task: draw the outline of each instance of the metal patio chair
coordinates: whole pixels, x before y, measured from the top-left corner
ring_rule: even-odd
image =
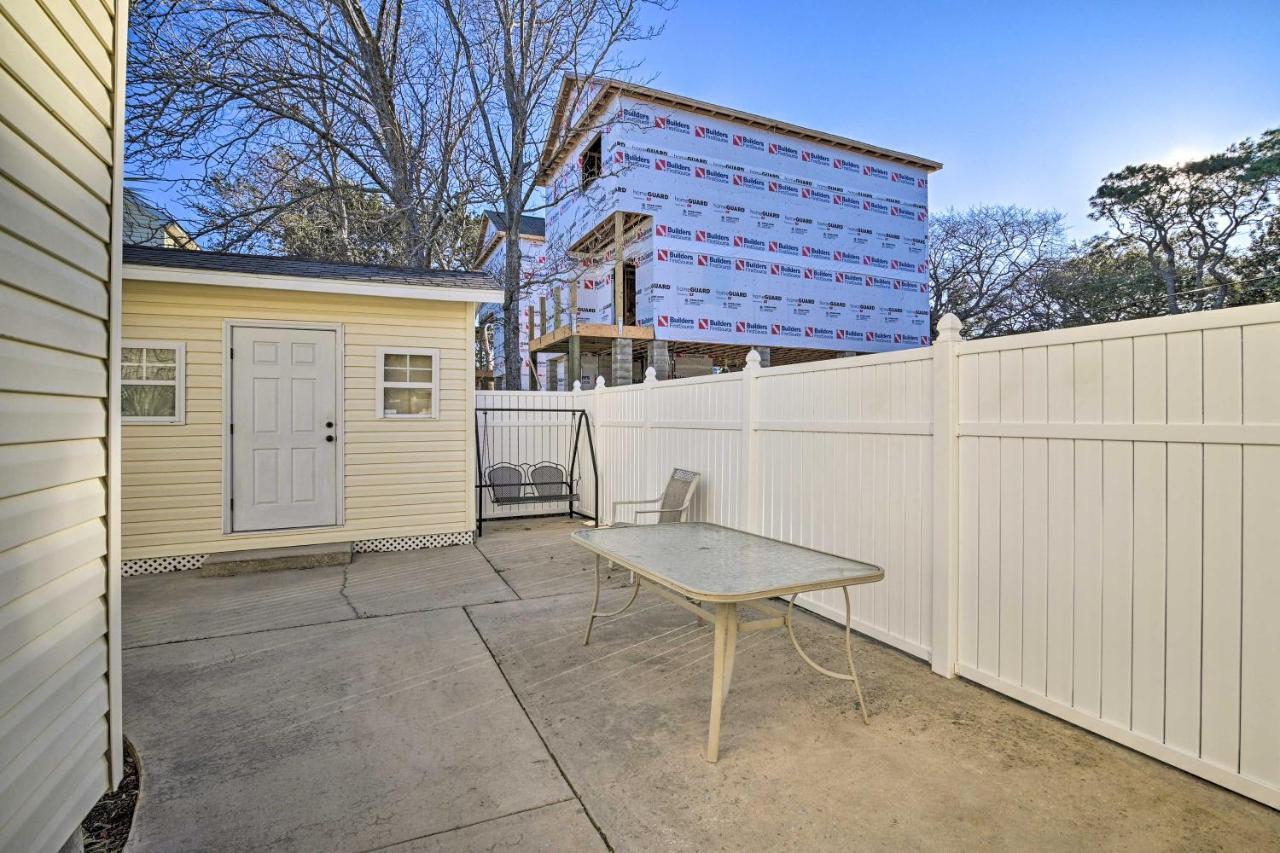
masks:
[[[662,496],[651,499],[620,501],[614,501],[612,517],[614,526],[628,523],[619,521],[618,508],[622,506],[638,506],[648,504],[658,504],[657,508],[645,509],[635,509],[632,514],[633,520],[631,524],[639,523],[639,515],[657,515],[654,523],[675,522],[682,521],[691,503],[695,489],[701,475],[696,472],[674,468]]]
[[[700,473],[674,467],[662,495],[656,498],[613,502],[612,523],[608,526],[615,527],[634,526],[641,515],[656,515],[655,524],[683,521],[692,500],[696,486],[700,479]],[[615,616],[626,610],[635,600],[640,588],[640,583],[634,572],[628,572],[628,583],[632,591],[629,601],[620,609],[609,612],[597,612],[600,590],[600,572],[602,560],[611,568],[615,565],[596,554],[593,574],[594,594],[591,617],[587,630],[584,645],[589,641],[594,619]],[[633,510],[633,522],[619,521],[618,508],[624,506],[639,506],[647,504],[658,504],[656,508]]]

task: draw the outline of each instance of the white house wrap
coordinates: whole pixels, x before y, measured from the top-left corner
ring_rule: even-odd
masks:
[[[629,237],[626,258],[636,265],[636,324],[653,327],[655,339],[866,352],[898,349],[930,343],[927,263],[928,175],[938,164],[901,155],[881,156],[814,139],[820,134],[761,129],[761,123],[656,103],[629,88],[606,95],[607,104],[584,119],[585,133],[550,178],[552,205],[545,224],[549,245],[568,250],[616,211],[648,217]],[[613,259],[587,257],[578,279],[577,320],[613,324]],[[585,151],[594,151],[598,129],[601,176],[584,175]]]

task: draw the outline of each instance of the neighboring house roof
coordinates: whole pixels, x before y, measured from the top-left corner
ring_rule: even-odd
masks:
[[[169,212],[147,200],[142,194],[126,186],[123,190],[122,216],[123,220],[123,242],[128,244],[178,248],[191,250],[199,248]]]
[[[545,220],[541,217],[526,215],[521,215],[519,232],[522,237],[544,238],[545,234]],[[486,211],[485,214],[497,232],[504,233],[508,230],[505,214],[495,211]]]
[[[857,153],[871,155],[933,172],[942,168],[940,162],[817,130],[698,100],[641,85],[608,78],[569,74],[563,80],[551,120],[552,138],[560,140],[560,144],[545,146],[535,183],[540,186],[546,185],[581,135],[602,123],[600,114],[614,94],[628,94],[648,102],[675,109],[682,109],[725,120],[744,124],[763,130],[788,135]],[[574,126],[565,128],[575,87],[589,82],[598,84],[599,88]]]
[[[486,211],[485,214],[490,224],[490,228],[487,234],[476,266],[483,266],[490,259],[500,243],[503,235],[507,232],[505,215],[497,211]],[[545,218],[526,215],[521,215],[519,234],[521,238],[541,241],[545,239]]]
[[[291,257],[204,251],[196,252],[174,249],[125,245],[123,249],[124,277],[130,279],[277,289],[360,293],[400,297],[486,302],[502,300],[502,292],[487,273],[458,270],[422,269],[308,260]]]

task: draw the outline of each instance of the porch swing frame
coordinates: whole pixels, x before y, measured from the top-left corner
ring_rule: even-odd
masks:
[[[567,513],[570,518],[581,517],[595,520],[599,518],[599,481],[597,460],[589,412],[583,408],[538,409],[515,407],[477,407],[475,408],[474,423],[476,454],[476,504],[477,536],[483,536],[485,490],[489,489],[491,498],[495,504],[501,505],[567,502]],[[534,463],[506,460],[484,460],[487,433],[482,432],[482,422],[487,414],[500,412],[534,414],[563,414],[569,416],[573,435],[567,467],[553,460],[544,460]],[[518,468],[526,475],[539,465],[554,465],[566,471],[565,494],[546,496],[536,493],[537,485],[556,485],[555,480],[539,484],[522,478],[519,484],[508,483],[496,484],[489,481],[488,472],[501,464]],[[594,501],[594,515],[589,515],[574,507],[582,502],[574,487],[575,475],[579,473],[578,459],[580,449],[585,446],[582,438],[584,431],[586,436],[585,447],[590,454]],[[499,488],[516,489],[535,488],[535,494],[498,499],[494,490]],[[506,518],[521,516],[500,516]]]

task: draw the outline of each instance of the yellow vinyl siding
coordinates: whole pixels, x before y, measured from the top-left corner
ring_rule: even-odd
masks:
[[[123,338],[186,342],[186,424],[126,424],[123,431],[123,558],[132,559],[302,544],[466,531],[475,525],[469,509],[469,377],[473,336],[467,303],[155,282],[124,282]],[[344,333],[344,458],[345,522],[341,527],[229,535],[224,533],[223,333],[225,320],[340,323]],[[439,349],[439,418],[434,420],[378,419],[375,414],[376,348],[400,346]]]
[[[55,162],[56,166],[99,196],[106,204],[109,200],[112,187],[109,163],[98,156],[98,152],[87,146],[73,133],[7,70],[0,69],[0,103],[5,103],[6,117],[14,119],[10,127],[18,128],[23,136]]]
[[[25,35],[15,28],[9,17],[12,7],[25,4],[20,0],[5,0],[0,18],[0,44],[5,44],[4,65],[12,76],[52,113],[56,116],[67,129],[80,139],[105,163],[110,165],[112,154],[112,139],[109,123],[104,121],[78,97],[76,92],[37,51]],[[68,64],[74,65],[80,58],[67,58]]]
[[[92,340],[100,343],[94,354],[101,356],[105,352],[107,336],[105,326],[92,320],[105,320],[108,315],[108,296],[101,280],[84,274],[46,254],[31,251],[31,247],[0,230],[0,268],[8,273],[2,277],[13,285],[4,287],[3,300],[7,310],[23,298],[29,301],[28,312],[43,312],[40,324],[28,329],[6,311],[1,321],[7,337],[24,337],[29,340],[36,340],[28,336],[43,332],[53,335],[61,334],[63,326],[74,324],[79,334],[88,332]],[[83,346],[83,341],[52,338],[51,343],[66,346]],[[34,286],[38,283],[38,293],[27,294],[13,287]],[[77,313],[64,315],[50,305],[74,309]],[[10,334],[7,329],[23,329],[23,335]]]
[[[119,105],[115,81],[116,5],[92,0],[0,0],[0,217],[0,432],[0,850],[58,850],[112,780],[110,763],[120,746],[109,704],[118,687],[109,683],[109,621],[119,613],[108,597],[115,584],[108,570],[108,363],[111,292],[112,200],[118,177],[113,161],[119,146],[112,124]]]

